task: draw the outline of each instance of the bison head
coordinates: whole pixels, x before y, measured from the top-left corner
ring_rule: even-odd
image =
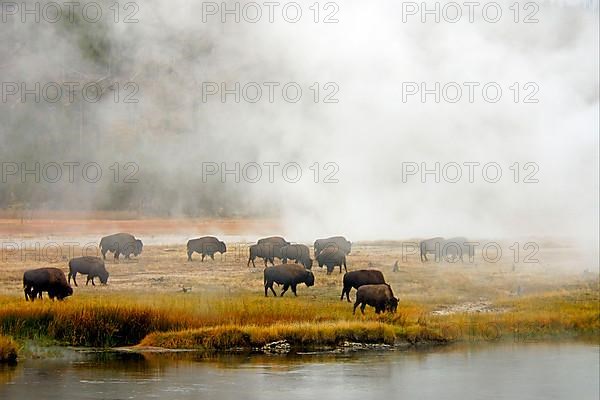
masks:
[[[98,273],[99,278],[102,284],[107,284],[107,282],[109,275],[108,271],[105,270]]]
[[[67,297],[71,296],[73,294],[73,290],[71,286],[67,286],[63,288],[56,294],[56,297],[59,299],[57,300],[62,300]]]
[[[387,301],[386,308],[388,312],[394,313],[396,312],[399,301],[397,298],[393,297],[391,299]]]
[[[223,241],[219,241],[219,250],[221,253],[225,253],[226,251],[226,246],[224,242]]]
[[[141,240],[137,239],[135,242],[135,244],[134,255],[137,256],[140,254],[141,254],[143,248],[143,244]]]
[[[311,270],[313,265],[313,260],[309,258],[307,259],[309,260],[305,260],[304,263],[303,263],[306,269]]]
[[[305,281],[306,286],[309,287],[314,285],[314,276],[312,272],[306,270],[307,274]]]

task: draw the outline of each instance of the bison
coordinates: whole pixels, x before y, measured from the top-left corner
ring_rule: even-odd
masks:
[[[343,288],[341,294],[340,300],[343,300],[344,295],[346,295],[347,301],[350,302],[349,295],[352,288],[359,289],[362,285],[377,284],[386,284],[385,279],[381,271],[377,270],[358,270],[345,273],[343,279]]]
[[[69,261],[69,265],[68,284],[73,277],[73,281],[76,287],[77,286],[76,277],[77,273],[84,275],[87,275],[86,287],[91,280],[93,286],[95,286],[94,278],[99,277],[101,284],[106,284],[109,276],[108,272],[105,268],[105,264],[103,260],[98,257],[85,256],[87,257],[82,257],[74,258]]]
[[[336,249],[342,251],[346,255],[350,254],[351,248],[351,242],[347,240],[342,236],[335,236],[330,238],[322,239],[317,239],[314,243],[314,253],[316,258],[319,253],[328,247],[333,247]]]
[[[441,253],[441,249],[443,248],[445,240],[441,237],[437,237],[426,240],[419,242],[420,254],[421,262],[428,261],[427,254],[434,254],[435,258],[439,260],[439,257]]]
[[[398,299],[394,297],[391,287],[387,284],[377,284],[373,285],[369,284],[370,285],[364,285],[358,288],[356,298],[353,309],[353,314],[360,303],[361,306],[361,311],[364,316],[365,305],[369,305],[375,308],[376,314],[387,311],[395,313],[398,305]]]
[[[202,255],[201,261],[204,261],[205,256],[210,256],[213,261],[214,259],[214,255],[217,251],[222,254],[226,252],[226,246],[224,242],[219,240],[215,237],[210,236],[207,236],[196,239],[192,239],[187,242],[187,249],[188,261],[192,261],[192,254],[196,252]]]
[[[286,264],[288,259],[292,260],[296,263],[302,264],[305,268],[311,270],[314,261],[310,257],[309,249],[306,245],[300,244],[294,244],[292,245],[285,246],[281,248],[282,263]]]
[[[304,266],[297,264],[282,264],[277,266],[267,267],[264,270],[264,281],[265,297],[268,297],[268,289],[270,289],[275,297],[277,297],[277,295],[273,288],[273,284],[275,283],[284,285],[281,293],[281,297],[291,287],[293,293],[297,297],[296,288],[299,283],[305,283],[307,287],[314,286],[314,276],[312,272],[305,269]]]
[[[68,283],[63,271],[57,268],[40,268],[26,271],[23,276],[23,284],[26,301],[34,301],[36,297],[42,298],[42,292],[47,291],[49,298],[53,300],[56,297],[59,301],[73,294],[73,289]]]
[[[327,268],[327,274],[330,275],[336,265],[340,267],[340,274],[342,271],[342,265],[347,273],[346,259],[346,255],[344,252],[333,247],[327,247],[320,252],[316,257],[318,264],[321,268],[325,265]]]
[[[268,244],[256,244],[249,247],[249,257],[247,265],[248,267],[251,261],[255,268],[255,258],[263,258],[264,260],[265,267],[267,266],[267,262],[270,262],[273,266],[275,257],[281,258],[280,248],[275,248]]]
[[[114,259],[118,260],[120,254],[124,255],[126,259],[129,259],[131,254],[137,256],[142,253],[143,245],[142,240],[136,239],[133,235],[126,233],[119,233],[111,235],[102,238],[100,242],[100,248],[103,258],[106,259],[106,252],[114,252]]]

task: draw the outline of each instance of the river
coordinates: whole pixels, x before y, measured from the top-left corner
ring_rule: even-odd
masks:
[[[532,343],[488,344],[483,345],[460,345],[424,350],[361,352],[341,354],[269,355],[221,355],[208,357],[192,353],[161,354],[99,353],[65,350],[60,357],[24,360],[15,367],[0,367],[0,400],[128,399],[259,399],[266,398],[327,400],[376,399],[468,399],[545,400],[556,399],[599,400],[600,346],[586,343]]]

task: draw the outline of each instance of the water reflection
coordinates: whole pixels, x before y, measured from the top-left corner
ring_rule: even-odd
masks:
[[[328,400],[341,399],[401,398],[442,399],[599,399],[599,346],[579,343],[554,344],[514,344],[471,346],[458,346],[430,351],[379,352],[332,355],[204,355],[185,353],[170,354],[74,353],[59,359],[26,360],[17,367],[0,367],[0,399],[30,399],[35,394],[44,399],[143,399],[150,398],[173,399],[196,399],[202,397],[221,399],[250,399],[274,396],[285,398],[308,398],[323,397]]]

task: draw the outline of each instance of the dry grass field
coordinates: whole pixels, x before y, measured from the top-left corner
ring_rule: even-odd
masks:
[[[73,296],[62,302],[41,301],[33,304],[24,302],[22,275],[25,269],[47,266],[58,267],[68,272],[68,257],[81,255],[82,249],[76,246],[59,254],[56,247],[44,247],[48,240],[40,237],[40,249],[28,242],[27,251],[4,246],[0,255],[0,333],[18,338],[42,338],[73,345],[100,346],[142,345],[176,348],[192,348],[224,349],[238,347],[254,347],[282,338],[301,345],[338,343],[342,340],[385,343],[404,342],[440,342],[462,340],[493,340],[581,336],[596,337],[600,331],[598,272],[592,265],[586,266],[573,248],[548,241],[540,241],[535,263],[515,262],[508,243],[500,243],[504,254],[498,262],[486,261],[478,250],[473,262],[421,262],[418,255],[403,256],[402,241],[355,242],[348,258],[348,269],[375,268],[382,271],[401,303],[395,315],[376,316],[369,307],[365,316],[352,314],[352,305],[340,299],[342,276],[337,269],[329,276],[314,263],[315,287],[299,286],[297,299],[289,291],[284,298],[264,298],[262,263],[247,267],[247,243],[227,242],[228,252],[203,262],[196,253],[192,262],[187,261],[185,241],[170,243],[173,237],[156,235],[138,258],[116,261],[107,256],[106,266],[110,273],[108,285],[85,286],[85,276],[80,276]],[[88,255],[98,251],[90,246]],[[392,270],[397,259],[398,270]]]

